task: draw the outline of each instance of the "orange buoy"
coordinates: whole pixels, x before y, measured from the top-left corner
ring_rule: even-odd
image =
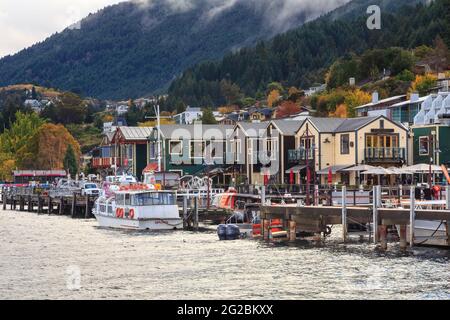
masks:
[[[131,209],[129,212],[129,217],[130,219],[134,219],[135,215],[135,213],[134,209]]]
[[[119,218],[120,218],[121,213],[121,209],[119,208],[117,208],[116,211],[116,217]]]

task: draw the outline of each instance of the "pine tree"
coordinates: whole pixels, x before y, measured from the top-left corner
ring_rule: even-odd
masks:
[[[202,120],[202,124],[206,125],[209,124],[217,124],[217,122],[214,116],[213,112],[211,108],[206,108],[203,112]]]
[[[72,145],[69,144],[64,158],[64,169],[70,173],[72,175],[76,175],[78,172],[78,167],[76,158],[75,153],[73,149]]]

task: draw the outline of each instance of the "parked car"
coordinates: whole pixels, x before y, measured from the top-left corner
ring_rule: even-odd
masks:
[[[100,190],[97,185],[94,183],[86,182],[88,183],[83,183],[81,186],[81,193],[84,197],[84,195],[95,196],[99,196],[101,192],[101,188]]]

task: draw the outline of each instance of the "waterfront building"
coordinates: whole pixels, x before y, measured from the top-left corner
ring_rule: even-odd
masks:
[[[227,150],[233,158],[234,166],[233,173],[237,184],[241,183],[248,184],[264,184],[264,171],[266,167],[270,165],[271,161],[276,160],[278,145],[277,141],[271,141],[268,145],[266,133],[270,122],[247,123],[249,122],[238,122],[234,128],[230,137],[230,146]],[[268,155],[269,159],[261,159],[263,154]]]
[[[305,120],[301,121],[293,119],[284,119],[282,120],[274,120],[270,122],[266,132],[268,151],[275,153],[274,156],[270,158],[272,159],[271,165],[275,165],[279,168],[278,173],[273,176],[273,180],[277,183],[282,184],[286,184],[290,183],[290,174],[291,169],[297,173],[299,173],[296,168],[289,167],[289,151],[296,148],[296,134]]]
[[[296,134],[296,148],[289,151],[288,161],[290,168],[295,168],[298,182],[305,183],[307,167],[311,170],[311,182],[327,184],[329,171],[333,176],[333,183],[338,183],[350,185],[359,185],[359,177],[358,172],[344,171],[349,168],[365,164],[375,166],[391,167],[393,166],[400,167],[408,163],[408,128],[381,115],[376,117],[369,117],[348,119],[334,118],[307,118]]]
[[[226,167],[226,153],[229,137],[235,127],[226,125],[209,125],[195,124],[193,125],[161,125],[159,132],[157,128],[153,128],[148,137],[149,147],[148,164],[158,164],[158,154],[160,151],[161,161],[161,170],[167,172],[173,172],[178,173],[181,177],[187,175],[204,175],[215,169]],[[160,145],[157,144],[159,139]]]

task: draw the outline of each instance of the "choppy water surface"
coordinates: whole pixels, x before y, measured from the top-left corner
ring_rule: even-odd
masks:
[[[181,232],[149,233],[130,233],[97,228],[95,220],[72,220],[66,217],[48,216],[39,216],[35,214],[0,211],[0,298],[5,299],[381,299],[450,299],[450,251],[419,248],[407,254],[400,253],[394,244],[386,254],[377,253],[373,245],[355,243],[348,245],[339,244],[339,234],[322,246],[308,244],[288,245],[267,245],[260,242],[247,240],[231,242],[219,242],[214,231],[201,233]],[[70,290],[72,282],[73,270],[80,270],[82,287],[78,290]]]

